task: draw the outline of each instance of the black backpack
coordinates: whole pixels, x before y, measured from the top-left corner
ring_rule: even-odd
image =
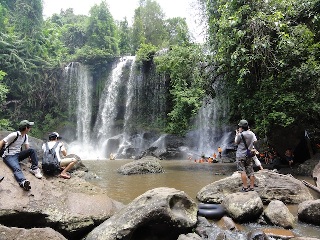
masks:
[[[44,173],[44,174],[51,175],[55,175],[59,172],[60,168],[60,165],[57,157],[56,154],[55,148],[58,146],[59,142],[56,142],[52,149],[49,149],[48,143],[47,141],[45,145],[46,149],[43,156],[42,163],[42,169]]]

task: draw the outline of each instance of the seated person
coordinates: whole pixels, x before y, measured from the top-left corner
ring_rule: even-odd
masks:
[[[291,148],[290,148],[286,150],[285,155],[285,159],[286,163],[290,166],[288,167],[292,167],[292,166],[294,163],[294,157],[293,152]]]
[[[71,177],[68,171],[72,169],[73,166],[77,163],[77,159],[72,157],[73,158],[66,158],[67,154],[66,148],[65,147],[63,143],[58,140],[61,139],[61,138],[57,132],[53,132],[49,134],[49,138],[48,145],[49,149],[52,149],[56,143],[57,142],[59,143],[55,149],[57,158],[58,158],[59,163],[62,170],[61,174],[60,172],[60,177],[67,179],[70,179]],[[42,148],[45,153],[46,150],[46,144],[43,144]],[[59,157],[61,152],[64,157],[64,158]]]

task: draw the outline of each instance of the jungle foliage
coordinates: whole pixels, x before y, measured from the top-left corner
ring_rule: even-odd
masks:
[[[132,26],[124,19],[118,22],[114,20],[105,1],[92,7],[88,16],[74,14],[72,9],[67,9],[44,20],[42,16],[42,0],[0,0],[0,83],[1,113],[0,128],[14,127],[18,119],[29,119],[32,112],[32,120],[43,123],[34,128],[33,134],[40,137],[48,130],[62,126],[69,121],[64,99],[66,92],[61,86],[63,67],[72,61],[78,61],[89,65],[94,73],[101,67],[119,57],[129,54],[136,54],[139,62],[143,65],[154,61],[158,72],[167,76],[170,96],[166,131],[170,133],[184,134],[190,126],[190,121],[197,112],[205,96],[215,97],[211,85],[218,81],[223,82],[229,97],[230,122],[235,122],[242,118],[247,118],[259,133],[267,134],[273,127],[298,125],[306,129],[317,125],[320,115],[319,89],[320,85],[320,42],[320,7],[319,0],[258,0],[254,1],[224,0],[206,1],[198,0],[202,7],[203,16],[208,25],[207,42],[201,45],[193,42],[184,18],[166,18],[159,4],[152,0],[142,0],[135,11]]]
[[[269,1],[259,0],[255,1],[219,0],[216,1],[206,1],[206,5],[209,28],[209,40],[210,48],[213,54],[213,61],[216,68],[215,76],[220,78],[227,83],[231,102],[231,117],[234,121],[241,118],[246,118],[255,125],[257,130],[266,133],[276,126],[287,127],[293,125],[297,125],[306,129],[316,125],[319,119],[320,102],[319,95],[320,80],[319,49],[319,26],[319,0],[275,0]]]

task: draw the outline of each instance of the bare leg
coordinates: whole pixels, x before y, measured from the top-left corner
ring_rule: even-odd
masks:
[[[66,166],[63,170],[60,175],[64,177],[69,176],[70,179],[70,177],[67,173],[67,171],[71,169],[76,163],[78,161],[74,160],[76,161],[73,161]]]
[[[254,183],[255,177],[254,176],[250,176],[250,188],[254,188]]]
[[[245,188],[249,187],[247,185],[247,176],[245,172],[241,172],[241,177],[244,189]]]

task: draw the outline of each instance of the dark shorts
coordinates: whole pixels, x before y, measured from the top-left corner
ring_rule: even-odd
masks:
[[[241,172],[245,172],[247,175],[247,176],[251,177],[249,176],[254,176],[253,163],[253,159],[251,158],[244,158],[246,159],[241,159],[237,160],[237,171]]]

